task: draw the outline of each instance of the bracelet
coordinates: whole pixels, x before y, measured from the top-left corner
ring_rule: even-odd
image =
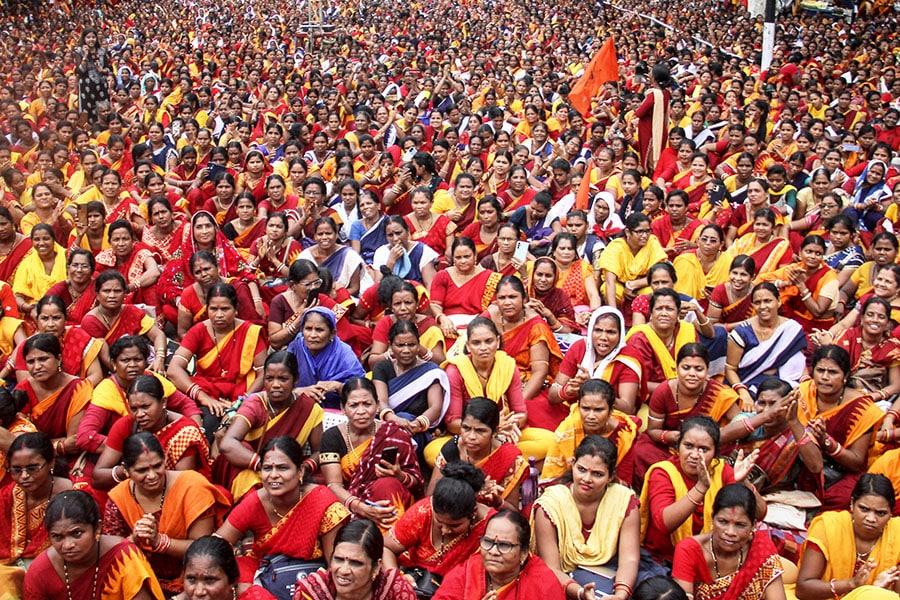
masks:
[[[747,385],[741,382],[737,382],[731,386],[734,391],[738,392],[741,390],[749,391]]]
[[[804,302],[810,298],[811,298],[812,294],[812,292],[811,291],[807,291],[805,294],[800,297],[800,299],[803,303]]]
[[[891,415],[894,416],[895,420],[900,420],[900,412],[897,411],[893,409],[891,409],[886,412],[887,415]]]
[[[357,496],[351,495],[345,499],[343,503],[345,507],[346,508],[352,512],[350,506],[353,500],[357,500]]]
[[[747,430],[750,434],[754,433],[756,428],[752,425],[750,418],[746,417],[742,419],[742,423]]]
[[[708,316],[705,322],[699,322],[698,320],[698,325],[702,326],[700,327],[704,327],[709,324],[710,324],[710,319]]]
[[[188,389],[186,393],[191,399],[196,401],[201,390],[198,384],[192,384]]]
[[[390,408],[386,408],[382,410],[381,410],[379,414],[379,420],[385,421],[388,414],[395,414],[394,410]]]
[[[686,495],[686,498],[693,504],[697,507],[701,507],[703,504],[702,499],[701,501],[697,501],[692,497],[690,492],[694,490],[691,488]]]
[[[551,330],[556,333],[557,333],[561,331],[563,327],[563,325],[561,322],[557,321],[557,323],[558,323],[556,327]]]
[[[163,553],[170,547],[171,539],[165,534],[161,532],[158,536],[158,541],[156,545],[152,549],[152,553]]]
[[[808,444],[813,443],[813,441],[811,437],[805,432],[797,442],[797,446],[800,448]]]
[[[306,458],[302,464],[307,467],[307,473],[310,474],[315,473],[318,469],[318,465],[316,461],[311,458]]]
[[[577,594],[577,599],[580,600],[584,600],[585,596],[585,592],[584,587],[580,587]]]
[[[262,301],[261,297],[257,296],[258,297],[252,297],[252,300],[254,304],[261,303]]]
[[[622,588],[626,593],[630,598],[633,594],[633,590],[632,586],[625,582],[621,581],[616,581],[613,586],[614,592],[620,588]]]
[[[431,425],[430,419],[424,414],[417,416],[415,421],[424,424],[424,431],[430,429]]]
[[[836,585],[837,580],[833,577],[830,581],[830,590],[832,594],[835,599],[839,599],[840,597],[839,593],[837,592]]]
[[[566,391],[568,388],[568,382],[560,387],[559,395],[562,400],[567,401],[574,400],[577,396],[577,394],[570,394]]]
[[[113,466],[112,473],[112,479],[117,483],[121,483],[125,479],[128,477],[119,477],[117,474],[117,468],[123,468],[123,473],[125,468],[121,465],[118,464]]]
[[[888,396],[888,395],[884,389],[880,389],[879,392],[882,400],[886,400]]]
[[[261,459],[258,453],[254,453],[251,458],[248,464],[248,468],[254,471],[259,471],[260,463],[261,463]]]
[[[836,457],[842,453],[844,449],[842,445],[838,441],[831,450],[825,450],[829,456]]]

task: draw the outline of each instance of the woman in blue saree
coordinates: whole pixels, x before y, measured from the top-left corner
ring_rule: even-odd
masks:
[[[330,217],[320,217],[314,223],[314,232],[316,244],[304,250],[299,257],[311,260],[318,266],[327,268],[332,274],[335,287],[345,287],[351,296],[358,296],[361,291],[361,281],[364,262],[358,253],[349,247],[338,244],[338,224]]]
[[[385,217],[381,214],[379,201],[370,190],[362,190],[360,194],[358,206],[361,216],[360,220],[353,222],[350,227],[349,237],[350,245],[361,257],[366,265],[371,265],[377,249],[388,242],[385,232]]]
[[[862,231],[875,232],[878,224],[884,217],[884,212],[891,200],[892,192],[885,182],[887,170],[886,164],[879,160],[871,160],[857,180],[849,204],[844,213],[854,221],[858,222]]]
[[[353,377],[363,377],[365,373],[358,359],[350,346],[336,337],[336,319],[334,313],[326,308],[317,306],[307,310],[301,320],[300,333],[286,349],[297,357],[299,368],[299,378],[296,385],[300,392],[308,394],[327,408],[339,409],[339,396],[344,382]]]

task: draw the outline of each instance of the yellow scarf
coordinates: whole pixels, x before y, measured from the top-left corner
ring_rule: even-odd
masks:
[[[493,367],[487,383],[483,386],[468,355],[454,357],[449,363],[454,364],[459,370],[465,384],[467,392],[470,398],[485,396],[502,406],[506,398],[506,392],[510,385],[516,365],[515,360],[503,351],[498,351],[495,356]]]
[[[804,547],[805,552],[806,544],[814,543],[825,556],[825,570],[822,576],[823,580],[852,578],[855,572],[856,552],[851,514],[847,511],[829,511],[822,513],[813,519],[808,530],[808,537]],[[867,583],[871,585],[876,575],[900,562],[900,518],[894,517],[889,520],[881,537],[872,548],[869,560],[877,562],[878,567],[872,570]]]
[[[549,487],[534,504],[542,508],[558,530],[560,556],[560,565],[563,571],[568,573],[581,566],[592,567],[603,566],[617,555],[619,534],[634,493],[631,489],[617,483],[611,483],[607,488],[598,506],[593,529],[586,540],[582,532],[583,522],[568,485],[557,485]],[[532,541],[534,541],[534,530],[532,526]]]
[[[636,332],[643,332],[661,365],[666,379],[674,379],[677,375],[676,370],[677,366],[675,357],[670,352],[662,340],[649,324],[634,325],[625,338],[627,342]],[[678,352],[685,344],[697,341],[697,334],[693,324],[683,321],[678,324],[678,330],[675,338],[674,353],[676,356]]]
[[[645,476],[641,497],[641,541],[645,541],[650,519],[650,499],[649,480],[652,473],[657,469],[661,469],[667,473],[672,484],[676,500],[686,496],[689,490],[680,472],[673,462],[667,460],[656,463],[650,467]],[[722,476],[725,463],[720,460],[713,462],[710,468],[710,487],[704,497],[703,506],[704,519],[701,533],[705,533],[711,530],[712,520],[712,508],[715,497],[723,486]],[[677,528],[671,532],[670,537],[673,547],[682,540],[693,535],[693,513]]]
[[[553,480],[562,475],[569,470],[569,460],[573,458],[577,447],[585,437],[580,411],[577,404],[573,404],[570,413],[560,424],[555,431],[553,441],[545,459],[540,477],[541,481]],[[617,461],[617,466],[631,447],[639,432],[638,427],[630,417],[624,413],[614,409],[611,413],[612,417],[625,425],[619,432],[616,443],[618,456]]]

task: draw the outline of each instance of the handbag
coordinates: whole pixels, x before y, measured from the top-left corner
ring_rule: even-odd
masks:
[[[324,560],[308,560],[296,558],[281,554],[273,554],[264,556],[254,577],[253,583],[259,585],[280,600],[292,600],[296,582],[321,569],[327,569]]]
[[[441,576],[432,573],[426,569],[421,567],[405,567],[400,569],[403,575],[414,578],[414,586],[416,595],[419,600],[430,600],[436,593],[442,580]]]

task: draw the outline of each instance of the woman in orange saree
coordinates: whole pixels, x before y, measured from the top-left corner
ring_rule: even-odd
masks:
[[[10,284],[14,281],[16,271],[21,261],[25,255],[32,247],[31,241],[25,236],[16,231],[15,222],[12,215],[6,207],[0,207],[0,246],[5,252],[0,253],[0,279]]]
[[[727,252],[732,258],[742,254],[750,256],[754,261],[757,268],[756,272],[760,274],[767,273],[790,263],[792,256],[792,252],[788,240],[775,236],[775,230],[777,223],[776,213],[770,208],[760,209],[755,215],[753,222],[753,231],[745,234],[738,239],[728,248]]]
[[[266,227],[266,219],[257,218],[257,204],[253,195],[248,192],[243,192],[234,200],[235,210],[235,218],[222,224],[222,232],[234,245],[244,260],[249,260],[252,246],[257,239],[264,235]]]
[[[303,473],[304,456],[302,447],[292,438],[284,436],[272,439],[253,460],[262,473],[262,487],[248,493],[231,512],[216,534],[234,546],[249,530],[254,533],[254,543],[249,553],[238,559],[241,582],[252,582],[257,569],[279,554],[325,567],[331,556],[337,531],[350,518],[350,514],[326,486],[302,483],[299,476]]]

